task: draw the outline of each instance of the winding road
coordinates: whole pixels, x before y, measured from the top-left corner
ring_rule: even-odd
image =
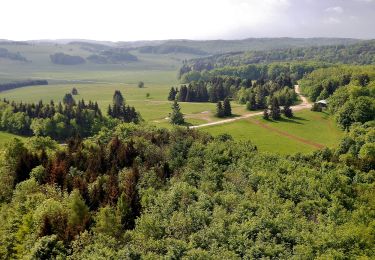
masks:
[[[245,114],[238,117],[231,118],[213,122],[203,124],[194,126],[190,126],[189,128],[201,128],[211,126],[224,124],[248,118],[263,114],[263,110],[262,112],[258,112]],[[303,96],[302,95],[300,91],[299,85],[295,85],[294,87],[295,91],[298,95],[302,101],[303,102],[299,104],[291,107],[293,111],[297,111],[311,108],[312,105],[308,102],[307,98]]]

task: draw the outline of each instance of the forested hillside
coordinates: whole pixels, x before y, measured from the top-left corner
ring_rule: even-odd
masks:
[[[290,62],[305,61],[323,64],[326,63],[335,63],[356,64],[360,65],[369,64],[375,64],[374,56],[375,52],[375,40],[370,41],[365,41],[351,45],[340,45],[313,47],[301,48],[294,48],[274,50],[242,52],[221,54],[203,58],[195,59],[185,62],[180,70],[179,77],[189,77],[189,73],[194,75],[194,73],[208,71],[219,68],[234,67],[243,66],[249,64],[269,64],[275,62]]]
[[[296,155],[287,158],[275,155],[258,153],[256,147],[250,143],[237,143],[223,136],[216,139],[196,131],[179,129],[169,130],[123,124],[112,130],[103,130],[96,136],[86,140],[72,138],[64,149],[48,138],[32,138],[24,144],[16,140],[9,144],[1,158],[0,184],[1,200],[0,255],[4,258],[44,258],[69,256],[73,259],[91,259],[106,258],[123,259],[172,257],[215,259],[266,258],[298,259],[303,258],[343,258],[374,257],[374,168],[374,124],[354,125],[338,149],[318,151],[310,155]]]

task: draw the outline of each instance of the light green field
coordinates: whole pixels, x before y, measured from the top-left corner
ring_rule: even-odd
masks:
[[[227,133],[237,140],[250,140],[256,145],[260,151],[265,151],[274,152],[282,154],[289,154],[299,152],[309,152],[318,149],[315,145],[320,145],[330,147],[336,146],[344,133],[337,128],[332,118],[325,113],[320,113],[304,110],[295,113],[295,118],[291,119],[284,119],[280,121],[268,121],[263,119],[259,116],[227,124],[203,128],[202,131],[207,131],[215,136],[220,134]],[[267,127],[264,127],[254,122],[259,122]],[[305,143],[304,140],[311,142],[311,144]],[[275,129],[281,132],[276,132]],[[297,140],[297,138],[302,140]]]
[[[195,58],[191,55],[181,54],[170,54],[166,55],[134,53],[140,61],[123,64],[94,64],[88,63],[81,65],[55,65],[50,62],[49,55],[56,52],[61,52],[86,57],[93,53],[82,49],[77,45],[62,45],[46,44],[48,45],[12,46],[2,46],[13,52],[19,52],[33,62],[25,63],[0,59],[0,83],[5,82],[29,79],[45,79],[49,81],[49,86],[36,86],[20,88],[0,93],[0,98],[21,102],[37,102],[41,100],[48,103],[51,99],[57,102],[74,87],[78,89],[79,95],[74,98],[97,101],[103,112],[106,112],[108,105],[111,104],[114,91],[119,89],[123,94],[127,103],[135,107],[146,121],[161,127],[171,127],[167,118],[171,110],[171,102],[166,100],[171,86],[178,86],[177,71],[184,59]],[[307,152],[317,149],[317,146],[335,146],[342,135],[341,131],[337,129],[332,119],[322,113],[315,113],[308,111],[296,112],[296,118],[277,122],[265,121],[259,117],[251,118],[227,124],[202,129],[215,135],[223,133],[228,133],[238,140],[251,140],[262,151],[277,152],[283,154],[298,152]],[[182,103],[179,104],[188,124],[197,125],[220,120],[214,116],[216,104],[208,103]],[[232,112],[236,115],[247,113],[245,106],[232,102]],[[136,84],[142,80],[145,84],[145,88],[139,89]],[[0,141],[9,139],[10,135],[4,133]],[[252,120],[258,120],[262,125],[257,124]],[[148,92],[150,97],[146,98]]]
[[[23,140],[26,138],[24,137],[12,134],[5,132],[0,131],[0,151],[4,149],[6,144],[14,138],[17,138]]]

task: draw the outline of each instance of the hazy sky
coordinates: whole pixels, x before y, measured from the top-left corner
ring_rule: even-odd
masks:
[[[82,39],[109,40],[115,41],[126,40],[178,39],[240,39],[252,37],[312,37],[316,36],[337,37],[375,38],[375,0],[183,0],[84,0],[1,0],[0,31],[0,38],[16,40],[77,38]]]

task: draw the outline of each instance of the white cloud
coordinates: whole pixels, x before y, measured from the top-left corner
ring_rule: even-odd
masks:
[[[324,10],[327,12],[338,13],[340,14],[344,12],[344,9],[340,6],[333,6],[335,7],[330,7]]]
[[[340,24],[341,22],[341,20],[337,18],[333,17],[330,17],[326,19],[325,18],[324,23],[328,24],[332,24],[332,25],[336,24]]]

